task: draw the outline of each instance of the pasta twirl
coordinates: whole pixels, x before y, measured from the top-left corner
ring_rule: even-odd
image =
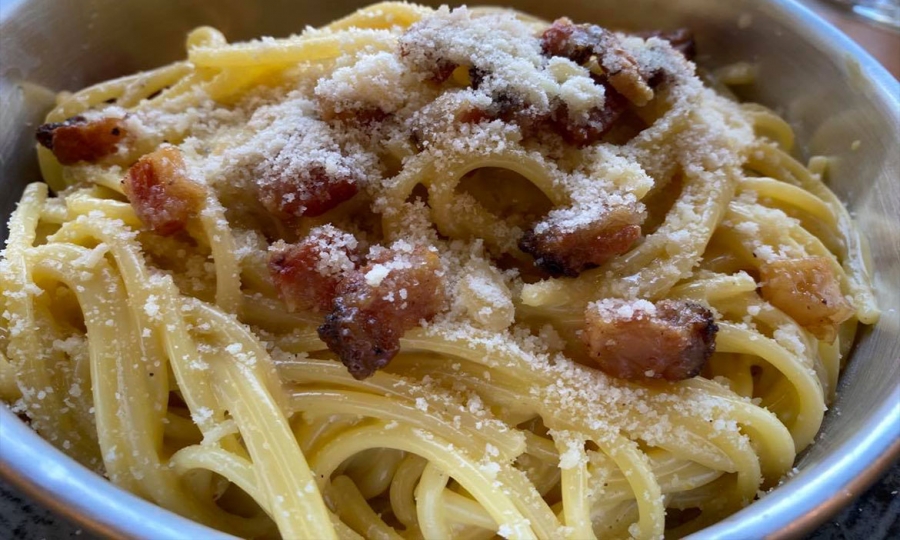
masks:
[[[187,61],[62,95],[38,133],[38,154],[47,184],[30,184],[12,218],[0,268],[0,396],[55,445],[123,488],[198,522],[247,538],[599,538],[681,536],[720,520],[776,484],[816,435],[858,325],[878,320],[863,240],[844,207],[822,180],[828,169],[820,158],[807,168],[790,155],[793,135],[785,122],[760,106],[738,104],[704,86],[695,73],[689,32],[628,35],[562,19],[552,24],[503,9],[446,9],[383,2],[298,36],[230,44],[213,28],[198,28],[187,37]]]

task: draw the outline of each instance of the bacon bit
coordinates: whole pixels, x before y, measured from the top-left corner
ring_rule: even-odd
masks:
[[[578,64],[586,64],[594,53],[594,48],[608,31],[598,26],[592,25],[575,25],[569,18],[560,18],[555,21],[544,32],[541,37],[542,52],[547,56],[558,56],[567,58]]]
[[[644,31],[631,34],[644,39],[654,37],[659,38],[669,42],[674,49],[682,53],[687,60],[693,60],[696,55],[696,43],[692,31],[686,28],[678,28],[678,29],[667,31]]]
[[[44,124],[39,127],[36,134],[37,141],[52,152],[59,162],[64,165],[71,165],[81,161],[95,162],[111,154],[116,153],[119,143],[123,141],[127,134],[123,121],[116,118],[105,118],[89,122],[82,116],[76,116],[59,123]]]
[[[492,98],[491,105],[486,108],[468,106],[456,112],[455,118],[457,122],[475,124],[496,120],[500,120],[506,123],[519,125],[525,137],[532,135],[535,130],[533,128],[535,124],[546,119],[541,119],[530,111],[528,106],[520,99],[513,95],[504,92],[498,94]]]
[[[606,299],[589,305],[585,314],[586,324],[582,339],[601,370],[614,377],[635,380],[658,379],[677,381],[697,376],[715,349],[715,337],[718,329],[711,311],[701,305],[685,301],[663,300],[654,304],[643,300]]]
[[[817,256],[798,259],[778,260],[762,264],[760,268],[761,292],[763,298],[782,311],[822,341],[833,343],[839,326],[853,315],[854,309],[842,294],[840,285],[826,257]]]
[[[197,213],[203,206],[206,195],[205,189],[188,177],[185,164],[180,150],[173,146],[163,146],[151,153],[143,156],[129,168],[123,181],[125,193],[132,205],[138,217],[145,225],[158,234],[166,236],[174,234],[184,229],[189,218]]]
[[[338,284],[332,310],[318,330],[319,336],[333,352],[337,354],[354,378],[362,380],[387,365],[398,352],[402,335],[423,320],[429,320],[437,314],[444,302],[444,294],[439,275],[441,267],[440,260],[436,252],[420,245],[407,252],[394,249],[381,250],[360,270],[351,272]]]
[[[430,79],[432,81],[439,84],[444,82],[450,78],[455,70],[459,66],[455,63],[443,58],[437,58],[433,67],[432,75]]]
[[[282,175],[260,183],[260,199],[267,210],[283,219],[290,219],[296,217],[316,217],[334,208],[353,197],[358,191],[357,179],[349,174],[329,174],[324,165],[314,165],[302,172],[299,178],[289,178]]]
[[[459,65],[445,58],[440,56],[434,51],[428,51],[424,54],[429,61],[430,76],[428,80],[440,84],[448,80]],[[416,46],[410,43],[401,36],[399,47],[399,51],[401,58],[409,56],[411,52],[409,47]]]
[[[483,69],[479,68],[473,66],[469,68],[468,73],[469,78],[472,88],[477,90],[483,83],[488,76],[489,72]]]
[[[579,64],[585,64],[592,56],[596,57],[598,64],[602,67],[611,86],[635,105],[643,106],[653,98],[654,93],[643,76],[635,59],[623,49],[617,35],[599,26],[583,24],[577,25],[565,17],[554,22],[542,35],[542,49],[545,55],[565,57]]]
[[[527,231],[519,243],[519,249],[535,257],[535,265],[556,277],[562,276],[576,277],[585,270],[601,265],[613,256],[627,252],[641,235],[640,223],[644,217],[632,207],[622,206],[614,209],[599,220],[584,227],[571,232],[562,232],[552,224],[543,232],[535,234],[534,229]]]
[[[503,92],[493,97],[490,107],[485,110],[473,111],[468,113],[468,118],[479,121],[499,119],[506,123],[518,125],[524,137],[532,137],[539,133],[547,124],[549,120],[547,116],[537,114],[532,106],[527,105],[522,99],[515,95]]]
[[[506,123],[518,125],[524,138],[534,137],[546,132],[556,133],[567,143],[582,148],[600,141],[625,111],[627,107],[625,99],[613,89],[604,83],[607,88],[606,100],[603,108],[594,108],[589,111],[587,120],[573,120],[570,116],[566,103],[559,101],[549,114],[538,114],[520,99],[512,95],[503,93],[494,98],[490,107],[486,109],[476,108],[466,108],[457,113],[457,120],[461,123],[477,124],[484,121],[500,120]]]
[[[457,112],[456,119],[459,123],[464,123],[477,124],[486,121],[494,120],[487,110],[475,107],[471,107],[469,108],[465,108]],[[419,135],[417,138],[421,138]]]
[[[328,225],[313,229],[307,237],[295,244],[288,244],[282,241],[277,242],[269,247],[268,267],[279,296],[283,299],[289,311],[312,311],[320,313],[328,312],[332,306],[338,284],[348,272],[355,270],[360,260],[355,237]]]
[[[615,35],[599,26],[589,25],[574,25],[567,19],[559,19],[542,34],[542,50],[548,56],[563,56],[583,65],[595,54],[606,73],[594,77],[595,83],[604,86],[606,98],[604,105],[590,110],[585,118],[571,118],[566,104],[561,101],[554,103],[549,114],[538,114],[522,98],[505,92],[494,96],[491,105],[484,109],[466,109],[457,114],[458,121],[465,123],[477,123],[499,119],[506,123],[518,125],[524,138],[534,137],[546,132],[556,133],[567,143],[582,148],[600,141],[627,109],[629,100],[640,107],[654,97],[653,88],[663,81],[665,74],[659,73],[645,75],[641,73],[635,60],[623,49]],[[490,73],[477,67],[470,67],[468,72],[473,88],[479,88]]]
[[[603,108],[596,107],[589,110],[587,122],[573,122],[569,115],[567,106],[563,103],[555,109],[551,117],[553,127],[567,143],[582,148],[600,141],[627,109],[627,104],[623,96],[607,86],[606,98]]]

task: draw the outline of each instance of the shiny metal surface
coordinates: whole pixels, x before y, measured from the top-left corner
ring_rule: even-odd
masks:
[[[873,24],[879,24],[894,30],[900,31],[900,4],[895,0],[830,0],[831,2],[842,6],[858,17],[868,21]]]
[[[508,2],[519,9],[549,18],[565,15],[614,27],[637,28],[691,27],[697,33],[701,65],[711,69],[737,60],[758,63],[758,82],[742,90],[741,96],[774,107],[794,125],[803,153],[835,156],[830,183],[855,214],[871,245],[878,295],[884,312],[879,325],[863,333],[841,381],[839,397],[827,415],[820,438],[797,462],[799,472],[774,492],[726,520],[697,534],[697,538],[730,538],[793,537],[808,531],[860,493],[900,454],[900,170],[900,84],[855,44],[804,8],[788,0],[683,0],[584,1],[576,0]],[[251,3],[240,0],[93,0],[75,3],[50,0],[6,0],[0,4],[0,204],[5,237],[5,222],[26,183],[38,179],[32,131],[53,99],[50,91],[73,90],[103,79],[181,58],[185,32],[199,24],[217,25],[232,41],[262,34],[280,36],[336,18],[363,4],[357,1],[270,0]],[[5,408],[0,408],[0,473],[46,505],[86,527],[111,537],[161,538],[214,537],[216,533],[135,498],[87,471],[40,439]]]

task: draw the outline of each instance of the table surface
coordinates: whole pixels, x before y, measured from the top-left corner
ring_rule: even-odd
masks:
[[[811,540],[884,540],[900,538],[900,463],[897,463],[853,505],[847,508],[820,527],[807,538]],[[22,540],[92,539],[96,537],[56,516],[12,486],[0,480],[0,538]],[[900,33],[873,26],[862,21],[843,9],[817,0],[801,0],[808,6],[830,21],[874,55],[896,78],[900,79]]]
[[[900,80],[900,32],[888,29],[885,27],[874,25],[854,15],[846,9],[841,7],[833,2],[824,2],[820,0],[800,0],[805,5],[811,8],[824,18],[829,21],[862,46],[896,77]]]

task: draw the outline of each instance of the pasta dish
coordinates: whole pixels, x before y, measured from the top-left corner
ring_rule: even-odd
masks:
[[[726,79],[698,73],[690,30],[625,33],[563,18],[549,23],[506,8],[429,8],[389,1],[290,37],[231,43],[209,26],[189,33],[186,60],[61,95],[35,136],[44,182],[28,185],[13,216],[0,266],[0,398],[57,448],[127,491],[210,527],[245,538],[651,538],[684,536],[725,518],[777,484],[816,435],[859,326],[877,321],[865,242],[838,198],[827,188],[828,159],[796,160],[790,126],[771,111],[730,97]]]

